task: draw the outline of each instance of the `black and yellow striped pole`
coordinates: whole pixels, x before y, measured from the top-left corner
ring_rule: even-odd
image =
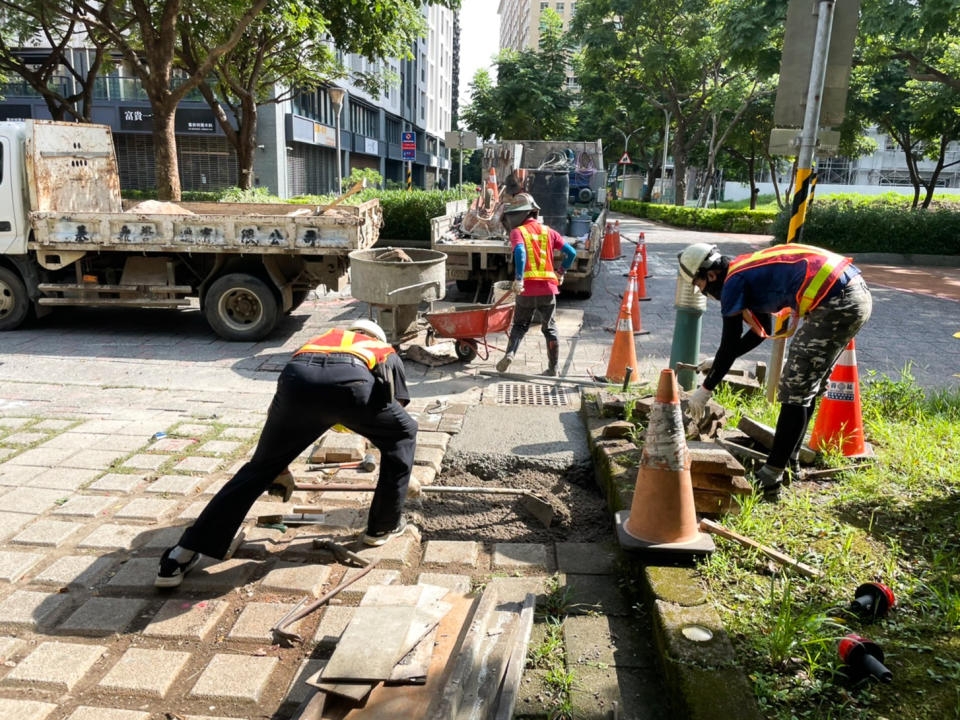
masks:
[[[407,191],[412,191],[412,162],[407,162],[406,181],[406,187]]]
[[[791,215],[786,242],[800,242],[807,209],[812,201],[816,175],[812,168],[819,130],[819,121],[836,0],[819,0],[817,10],[817,24],[804,112],[803,126],[800,137],[800,144],[797,160],[795,191],[792,202]],[[774,340],[767,382],[767,400],[772,403],[775,399],[783,364],[785,339]]]

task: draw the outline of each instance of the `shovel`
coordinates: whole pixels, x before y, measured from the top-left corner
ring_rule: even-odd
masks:
[[[491,494],[520,496],[521,505],[535,517],[544,527],[549,528],[553,520],[555,513],[551,505],[528,490],[515,488],[460,486],[421,486],[419,493],[424,494]],[[327,492],[372,492],[376,490],[376,485],[330,484],[316,484],[302,488]],[[295,512],[306,511],[310,508],[300,508],[294,507]]]

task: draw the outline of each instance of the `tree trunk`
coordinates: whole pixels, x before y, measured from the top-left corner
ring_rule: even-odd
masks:
[[[649,163],[646,175],[646,180],[644,192],[641,201],[648,203],[652,201],[652,194],[658,171],[656,156],[659,154],[655,153],[653,162]]]
[[[153,105],[153,129],[152,134],[155,153],[155,166],[156,187],[158,199],[162,201],[177,202],[181,201],[181,185],[180,181],[175,132],[175,114],[176,106],[170,107],[159,105]]]
[[[256,142],[257,120],[257,107],[252,95],[247,95],[242,99],[240,124],[238,131],[237,153],[239,174],[238,183],[240,188],[246,190],[252,189],[254,185],[254,169]]]
[[[945,154],[948,143],[946,137],[942,137],[939,146],[939,152],[936,166],[932,173],[928,184],[926,184],[926,192],[924,200],[920,208],[926,210],[929,208],[935,191],[937,180],[944,167],[945,161]]]

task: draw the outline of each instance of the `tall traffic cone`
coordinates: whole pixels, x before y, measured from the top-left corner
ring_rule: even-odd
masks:
[[[637,248],[638,252],[640,252],[642,257],[642,277],[647,278],[652,277],[648,270],[647,256],[647,252],[645,239],[645,235],[642,231],[639,235],[639,240]]]
[[[619,543],[624,549],[683,554],[706,554],[716,549],[710,536],[700,532],[696,515],[690,467],[691,461],[686,442],[676,377],[671,369],[661,371],[654,404],[650,410],[645,440],[630,511],[616,512],[616,526]]]
[[[637,361],[631,316],[631,309],[633,292],[632,286],[629,282],[619,310],[615,331],[615,336],[606,373],[606,381],[620,383],[626,378],[626,368],[632,368],[630,383],[637,383]]]
[[[620,223],[618,219],[614,224],[613,232],[614,240],[614,246],[617,257],[621,256],[621,244],[620,227]]]
[[[821,401],[809,444],[815,450],[822,450],[840,447],[843,457],[864,457],[873,455],[872,449],[865,442],[855,349],[855,341],[851,339],[845,350],[841,354],[829,378],[827,390]]]
[[[491,191],[491,208],[499,201],[499,193],[496,173],[495,169],[492,165],[489,169],[488,176],[485,189]]]
[[[601,253],[601,260],[613,260],[620,258],[619,248],[615,244],[612,224],[608,222],[605,227],[604,238]]]
[[[651,298],[639,298],[637,269],[638,265],[631,269],[628,278],[628,288],[633,296],[631,307],[631,321],[634,335],[650,334],[642,329],[642,319],[638,300],[648,300]]]

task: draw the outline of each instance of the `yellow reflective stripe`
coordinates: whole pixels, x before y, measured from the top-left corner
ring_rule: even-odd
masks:
[[[528,260],[527,264],[529,269],[524,268],[523,278],[540,278],[557,280],[557,275],[551,270],[546,270],[547,262],[547,254],[549,250],[549,229],[544,225],[540,234],[535,238],[524,225],[519,228],[523,238]],[[537,248],[533,245],[535,240],[539,240],[539,252],[534,252]]]
[[[805,315],[811,308],[820,290],[824,283],[830,276],[837,266],[837,263],[831,263],[828,259],[820,269],[804,290],[801,298],[798,304],[798,310],[800,315]]]
[[[803,254],[809,253],[811,249],[807,246],[795,244],[790,247],[775,247],[757,251],[739,261],[732,262],[729,267],[729,271],[733,271],[739,269],[749,263],[754,262],[772,257]]]

